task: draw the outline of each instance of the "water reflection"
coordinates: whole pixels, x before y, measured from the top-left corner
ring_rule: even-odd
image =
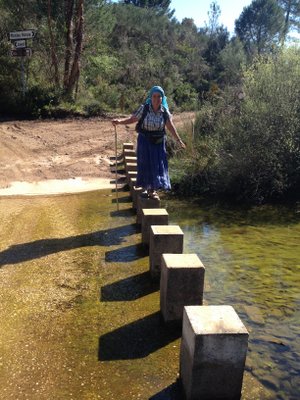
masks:
[[[223,209],[216,207],[194,207],[181,201],[179,206],[176,201],[168,203],[167,208],[173,223],[179,224],[185,233],[185,251],[197,253],[206,267],[206,286],[205,297],[208,304],[228,304],[233,305],[250,332],[249,350],[247,360],[247,370],[260,380],[263,385],[274,392],[274,398],[285,400],[298,399],[300,383],[300,313],[299,309],[300,297],[300,217],[296,209],[269,207],[263,207],[244,210]]]

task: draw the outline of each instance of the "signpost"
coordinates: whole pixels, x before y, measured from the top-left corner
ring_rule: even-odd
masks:
[[[14,57],[30,57],[32,54],[32,49],[30,48],[16,48],[11,50],[11,56]]]
[[[17,48],[25,48],[27,44],[26,41],[27,40],[17,40],[13,42],[13,43],[16,49]]]
[[[24,57],[32,57],[32,49],[29,47],[27,47],[27,40],[33,39],[35,36],[35,29],[28,29],[21,31],[14,31],[9,33],[9,37],[11,42],[12,42],[13,46],[10,53],[12,57],[21,57],[21,72],[22,86],[22,90],[23,96],[25,96],[26,88],[26,81],[24,61]]]
[[[27,30],[21,31],[16,31],[10,32],[9,37],[10,35],[10,40],[28,39],[31,39],[35,37],[35,30],[31,29]]]

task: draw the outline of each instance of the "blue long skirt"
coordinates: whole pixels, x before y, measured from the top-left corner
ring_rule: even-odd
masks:
[[[146,189],[155,189],[153,190],[163,189],[167,190],[171,188],[169,175],[165,141],[165,136],[162,143],[156,144],[151,143],[146,137],[139,133],[137,141],[137,177],[136,186]]]

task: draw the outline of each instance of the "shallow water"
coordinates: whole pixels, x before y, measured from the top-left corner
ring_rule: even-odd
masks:
[[[129,399],[178,400],[182,398],[177,381],[179,362],[180,331],[161,326],[159,315],[159,287],[150,281],[148,270],[149,260],[140,243],[141,239],[127,192],[119,193],[120,211],[116,211],[115,194],[108,190],[65,196],[40,197],[0,198],[0,219],[2,223],[0,233],[0,399],[104,399]],[[205,300],[210,304],[232,304],[250,332],[250,339],[242,400],[299,399],[299,251],[300,227],[299,214],[292,210],[266,207],[245,211],[228,210],[165,199],[164,203],[170,215],[170,223],[178,223],[185,233],[185,251],[198,253],[206,268]]]
[[[82,179],[80,176],[68,179],[50,179],[42,181],[32,182],[26,182],[18,181],[12,182],[7,188],[0,188],[0,196],[14,196],[18,195],[29,196],[54,195],[61,194],[82,192],[113,188],[114,186],[110,181],[110,179],[102,178],[90,178]]]
[[[206,268],[206,281],[205,298],[208,304],[228,304],[233,306],[250,332],[249,348],[246,369],[262,383],[272,394],[272,398],[280,400],[295,400],[300,398],[300,238],[300,206],[291,208],[265,206],[244,210],[227,209],[210,206],[198,206],[183,202],[171,201],[166,204],[173,223],[179,223],[185,234],[185,252],[197,252]]]

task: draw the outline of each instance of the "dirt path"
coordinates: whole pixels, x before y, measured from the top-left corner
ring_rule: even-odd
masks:
[[[52,179],[89,178],[111,178],[109,166],[110,157],[114,155],[114,130],[109,120],[91,119],[71,119],[73,120],[45,121],[23,121],[0,123],[0,188],[8,188],[12,182],[19,181],[34,182]],[[119,146],[124,142],[136,140],[134,126],[126,127],[121,125],[118,129]],[[189,123],[194,113],[182,113],[174,116],[174,121],[178,128],[182,128],[185,123]]]

